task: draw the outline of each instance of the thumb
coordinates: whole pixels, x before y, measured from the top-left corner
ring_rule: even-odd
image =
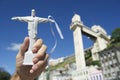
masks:
[[[24,56],[25,52],[28,50],[29,44],[29,37],[25,37],[24,41],[19,50],[19,53],[18,54],[22,56]]]

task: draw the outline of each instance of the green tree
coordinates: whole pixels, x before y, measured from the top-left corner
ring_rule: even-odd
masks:
[[[116,43],[120,42],[120,28],[116,28],[112,33],[111,38],[111,43]]]
[[[11,75],[6,71],[2,68],[0,68],[0,80],[10,80]]]

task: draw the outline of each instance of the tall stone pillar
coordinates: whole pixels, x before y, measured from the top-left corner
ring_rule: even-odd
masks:
[[[73,30],[74,44],[75,52],[76,62],[77,70],[81,70],[81,69],[85,68],[86,65],[85,60],[84,51],[82,37],[82,30],[83,24],[80,19],[80,16],[76,14],[75,14],[72,19],[72,24],[70,25],[70,29]]]

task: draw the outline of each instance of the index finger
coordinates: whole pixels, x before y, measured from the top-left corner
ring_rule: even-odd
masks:
[[[33,53],[37,53],[37,52],[41,47],[43,43],[43,40],[42,39],[38,39],[33,46],[33,50],[32,48]]]

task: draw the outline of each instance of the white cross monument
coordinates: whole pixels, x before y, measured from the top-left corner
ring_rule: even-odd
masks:
[[[38,23],[41,23],[46,22],[44,23],[49,22],[57,23],[55,21],[55,20],[49,18],[45,18],[37,17],[35,15],[35,11],[36,10],[32,9],[31,14],[31,16],[19,17],[13,17],[12,20],[17,20],[25,22],[29,23],[28,24],[28,31],[29,39],[30,41],[28,50],[25,54],[25,56],[23,64],[26,65],[33,65],[33,64],[32,60],[35,55],[34,53],[33,55],[32,48],[32,47],[35,42],[37,38],[37,27]],[[58,26],[55,27],[57,28],[59,35],[60,33],[61,38],[63,38],[62,34]]]

